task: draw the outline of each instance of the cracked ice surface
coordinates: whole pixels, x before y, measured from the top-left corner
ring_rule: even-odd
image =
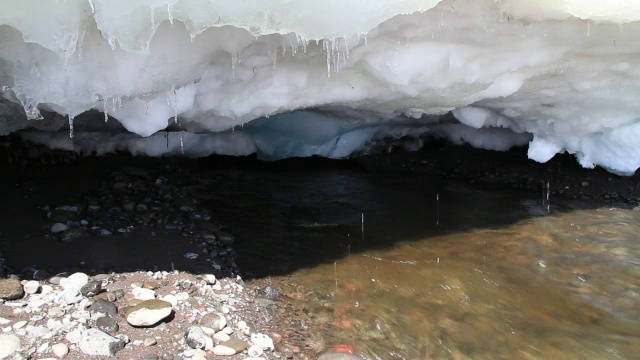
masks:
[[[25,0],[0,2],[0,134],[24,128],[65,129],[65,133],[31,133],[24,136],[53,146],[102,153],[117,149],[142,154],[182,153],[192,156],[220,153],[240,155],[256,152],[265,158],[318,155],[341,157],[366,148],[374,139],[432,134],[479,147],[500,150],[529,143],[529,158],[545,162],[561,151],[573,152],[584,167],[599,165],[619,174],[632,174],[640,165],[640,36],[640,4],[633,0],[588,1],[444,0],[313,1],[149,0]],[[133,134],[113,133],[107,124],[84,133],[75,117],[91,109],[106,113]],[[173,142],[157,132],[169,126],[177,130]],[[40,120],[42,111],[55,112],[67,118]],[[456,120],[438,117],[451,111]]]

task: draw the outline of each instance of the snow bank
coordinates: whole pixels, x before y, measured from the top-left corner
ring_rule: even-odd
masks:
[[[378,0],[373,3],[361,0],[294,1],[180,0],[18,0],[0,2],[0,134],[39,124],[44,110],[68,117],[65,121],[48,121],[67,131],[66,145],[55,135],[31,134],[42,142],[87,152],[119,149],[152,155],[178,152],[197,156],[209,153],[242,154],[257,152],[266,158],[317,155],[340,157],[362,150],[381,137],[417,136],[428,133],[490,149],[502,149],[529,142],[529,157],[544,162],[563,150],[574,154],[584,167],[600,165],[615,173],[632,174],[640,165],[640,101],[640,67],[636,64],[640,53],[640,4],[634,0],[589,1],[585,0]],[[96,130],[82,134],[75,117],[93,108],[120,122],[132,135]],[[452,111],[459,124],[441,124],[437,116]],[[181,144],[163,141],[166,127],[171,126]]]

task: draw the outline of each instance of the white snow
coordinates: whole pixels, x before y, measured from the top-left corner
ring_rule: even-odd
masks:
[[[0,2],[0,135],[28,127],[63,130],[67,134],[34,132],[24,135],[45,144],[86,152],[130,151],[135,154],[200,156],[215,153],[242,155],[256,152],[265,158],[318,155],[341,157],[363,150],[380,138],[430,134],[488,149],[502,150],[529,143],[529,157],[545,162],[559,152],[570,152],[586,167],[600,166],[619,174],[632,174],[640,165],[640,36],[640,3],[636,0],[378,0],[374,2],[361,0],[292,1],[284,0],[17,0]],[[92,109],[106,113],[111,119],[101,126],[83,124],[78,115]],[[459,123],[443,122],[437,116],[452,112]],[[40,120],[44,111],[57,113],[66,118]],[[113,132],[115,120],[131,133]],[[68,136],[73,121],[73,140]],[[166,140],[167,125],[172,131]]]

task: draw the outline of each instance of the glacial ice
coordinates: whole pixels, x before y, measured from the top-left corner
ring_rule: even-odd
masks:
[[[640,8],[637,0],[378,0],[372,3],[361,0],[292,1],[278,0],[16,0],[0,2],[0,135],[18,131],[28,139],[55,147],[102,154],[120,150],[136,154],[202,156],[214,153],[237,155],[256,153],[265,159],[317,155],[340,157],[365,150],[380,139],[434,136],[495,151],[528,144],[530,158],[543,163],[562,151],[574,154],[582,167],[600,166],[617,174],[631,175],[640,165]],[[105,113],[100,121],[80,115],[90,110]]]

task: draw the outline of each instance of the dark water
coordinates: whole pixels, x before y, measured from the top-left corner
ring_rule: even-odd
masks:
[[[268,278],[283,290],[289,300],[310,312],[310,324],[300,323],[311,335],[307,345],[318,352],[340,343],[348,343],[365,356],[374,359],[513,359],[580,359],[637,358],[640,349],[640,211],[599,207],[595,204],[551,198],[548,213],[545,195],[500,189],[476,188],[422,175],[362,173],[346,169],[295,169],[273,171],[213,170],[200,173],[199,199],[211,205],[228,231],[237,236],[238,265],[250,277]]]
[[[188,189],[227,231],[235,236],[236,259],[245,279],[266,279],[282,290],[285,299],[309,315],[298,324],[308,336],[306,345],[317,353],[346,342],[364,357],[377,359],[635,359],[640,352],[640,211],[603,207],[598,204],[555,198],[546,201],[546,194],[518,192],[501,188],[475,187],[425,175],[362,172],[333,163],[306,168],[306,161],[294,166],[243,166],[232,162],[195,167],[188,173]],[[152,236],[141,230],[126,237],[86,239],[65,245],[43,236],[50,226],[40,208],[44,204],[63,204],[75,195],[94,189],[120,162],[107,165],[91,160],[92,167],[62,168],[26,179],[17,176],[1,183],[4,196],[0,246],[14,267],[36,266],[53,272],[76,266],[82,269],[111,267],[117,271],[154,268],[205,271],[208,263],[185,260],[181,255],[195,248],[188,238],[170,231]],[[134,166],[159,168],[163,163],[140,161]]]

